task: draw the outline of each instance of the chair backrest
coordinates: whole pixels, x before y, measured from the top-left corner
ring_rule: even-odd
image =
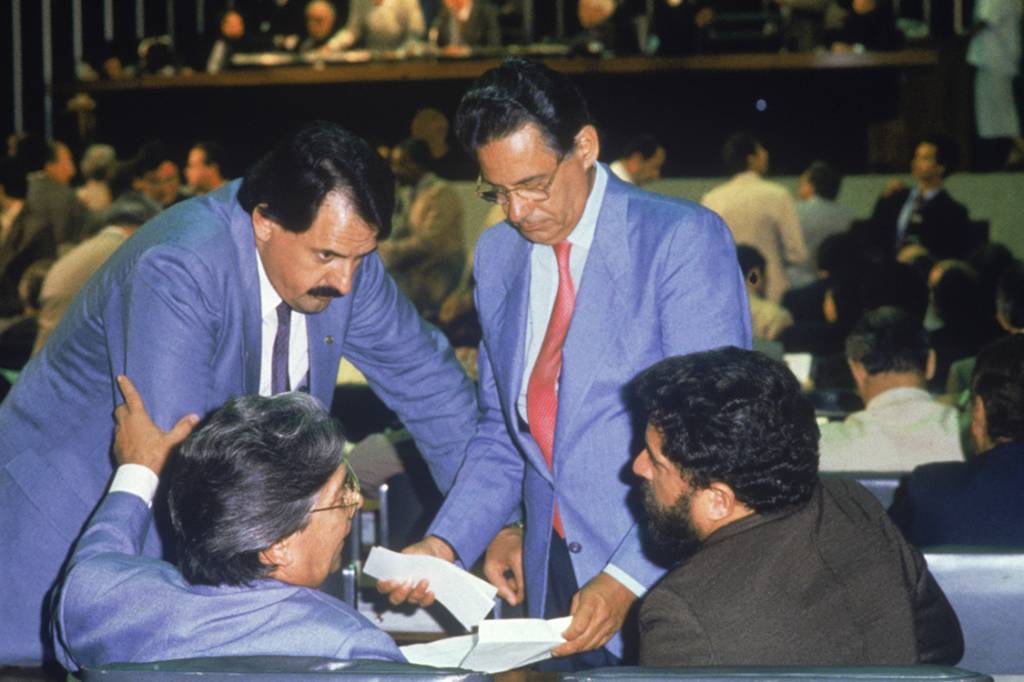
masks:
[[[493,679],[490,675],[457,669],[428,667],[394,662],[361,660],[357,661],[342,661],[328,658],[297,656],[229,656],[223,657],[180,659],[147,663],[119,663],[82,670],[78,675],[82,682],[130,682],[137,680],[148,682],[171,682],[200,679],[204,682],[238,681],[256,679],[277,682],[294,682],[308,680],[322,680],[328,677],[341,679],[347,682],[374,682],[388,680],[399,680],[405,682],[484,682]]]
[[[651,668],[633,667],[603,668],[561,675],[559,679],[564,682],[612,681],[617,682],[650,682],[654,680],[698,682],[782,682],[791,680],[837,682],[992,682],[992,677],[953,667],[921,665],[917,666],[784,666],[695,667],[689,668]]]
[[[924,552],[930,570],[958,615],[965,640],[965,652],[960,664],[966,668],[993,674],[1024,674],[1024,551],[1008,552],[984,548],[938,548]]]
[[[891,505],[901,481],[909,474],[896,472],[858,472],[854,471],[846,472],[830,471],[832,472],[821,472],[821,477],[851,479],[855,480],[869,490],[879,501],[884,508],[888,509]]]

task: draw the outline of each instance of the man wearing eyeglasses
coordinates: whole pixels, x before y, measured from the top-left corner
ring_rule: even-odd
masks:
[[[623,388],[636,373],[664,357],[727,345],[750,346],[751,330],[743,282],[728,229],[715,214],[692,203],[648,193],[620,181],[597,161],[601,144],[581,95],[566,77],[536,63],[514,58],[483,75],[463,98],[456,119],[458,137],[480,162],[479,195],[502,206],[508,219],[485,232],[475,249],[476,301],[484,336],[479,355],[481,420],[458,477],[425,540],[407,549],[471,565],[490,543],[484,571],[510,604],[526,598],[531,617],[575,616],[555,656],[574,656],[557,663],[572,668],[616,664],[624,651],[619,630],[632,605],[664,572],[644,557],[634,514],[627,499],[633,481],[628,472],[636,436],[623,397]],[[393,601],[432,602],[428,583],[380,585]],[[522,504],[526,532],[509,522]]]
[[[114,448],[119,465],[109,490],[74,550],[56,601],[53,638],[59,660],[70,671],[112,662],[140,662],[200,656],[264,655],[300,655],[350,659],[404,660],[392,639],[344,603],[316,590],[329,574],[340,568],[342,545],[362,501],[357,480],[345,461],[339,428],[314,398],[300,391],[268,397],[249,395],[230,400],[189,435],[199,419],[193,415],[180,419],[170,432],[162,432],[151,420],[135,387],[123,376],[117,379],[126,401],[115,412],[118,425]],[[177,452],[169,484],[169,513],[179,549],[178,567],[141,553],[152,515],[149,506],[170,452],[184,440]]]

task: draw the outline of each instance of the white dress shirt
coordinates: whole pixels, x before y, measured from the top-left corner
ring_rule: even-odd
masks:
[[[260,287],[261,319],[261,353],[259,394],[263,396],[271,396],[273,347],[277,331],[278,322],[276,309],[282,300],[269,280],[260,257],[256,257]],[[306,316],[292,309],[291,313],[289,345],[289,384],[293,389],[299,386],[308,372],[309,364]]]

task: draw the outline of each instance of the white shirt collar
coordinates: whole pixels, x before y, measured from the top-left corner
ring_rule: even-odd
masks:
[[[257,264],[260,289],[260,299],[261,319],[267,319],[269,315],[274,319],[276,325],[276,308],[283,301],[271,283],[263,265],[261,257],[257,250]]]
[[[598,163],[595,166],[596,172],[593,186],[586,202],[584,210],[576,226],[566,239],[574,246],[589,250],[592,243],[598,217],[602,206],[608,179],[608,172],[602,164]]]

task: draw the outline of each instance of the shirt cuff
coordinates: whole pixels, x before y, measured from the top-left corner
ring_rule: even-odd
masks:
[[[647,588],[645,587],[621,569],[613,564],[608,563],[602,571],[616,580],[632,592],[640,599],[647,593]]]
[[[152,470],[145,466],[136,464],[124,464],[118,467],[108,492],[123,492],[135,495],[143,500],[150,507],[159,483],[159,478]]]

